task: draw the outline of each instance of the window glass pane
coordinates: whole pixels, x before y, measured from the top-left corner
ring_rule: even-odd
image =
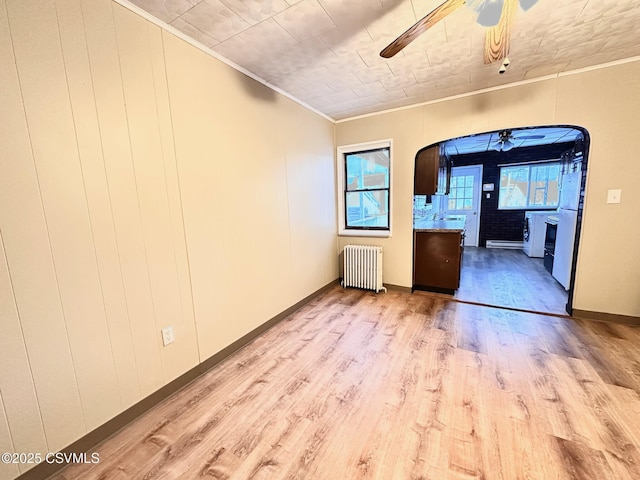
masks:
[[[346,185],[347,191],[364,190],[382,188],[389,188],[389,147],[361,152],[350,153],[345,155],[346,163]]]
[[[472,209],[472,199],[465,199],[464,202],[464,208],[465,210],[469,210]]]
[[[450,180],[450,189],[455,188],[457,185],[457,177],[451,177]]]
[[[388,228],[389,224],[388,220],[389,190],[382,190],[380,191],[371,191],[347,192],[346,197],[346,223],[347,227],[381,227]]]
[[[456,202],[456,209],[458,210],[462,210],[464,205],[464,200],[460,199],[457,199]]]
[[[448,203],[448,208],[449,210],[453,210],[455,209],[456,201],[454,198],[449,198]]]
[[[473,188],[465,188],[464,198],[473,198]]]
[[[560,166],[556,164],[552,165],[536,166],[531,166],[531,173],[532,181],[530,186],[529,199],[530,206],[555,206],[558,204],[559,194],[558,183]]]
[[[535,207],[546,208],[558,206],[560,166],[559,162],[541,165],[525,165],[501,168],[499,198],[499,208],[520,208]]]
[[[468,187],[472,187],[473,185],[473,176],[465,176],[465,186]]]

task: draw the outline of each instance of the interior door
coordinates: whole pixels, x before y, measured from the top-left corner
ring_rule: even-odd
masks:
[[[474,166],[456,167],[451,168],[450,191],[447,201],[446,207],[447,215],[466,215],[466,229],[464,246],[478,246],[479,240],[479,224],[481,199],[482,169],[482,165],[472,165]]]

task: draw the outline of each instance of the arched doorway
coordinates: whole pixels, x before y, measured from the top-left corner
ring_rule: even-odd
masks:
[[[583,127],[560,125],[506,129],[450,139],[439,143],[441,155],[445,155],[450,171],[448,194],[414,199],[414,209],[442,215],[477,213],[477,218],[467,223],[470,227],[465,240],[460,286],[454,294],[454,299],[515,309],[556,314],[572,313],[576,263],[584,205],[584,192],[588,160],[589,134]],[[473,168],[480,173],[480,185],[472,185]],[[420,205],[428,200],[432,209]],[[479,196],[474,205],[473,195]]]

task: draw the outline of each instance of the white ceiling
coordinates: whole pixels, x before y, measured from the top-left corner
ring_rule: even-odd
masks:
[[[484,28],[477,24],[472,10],[464,7],[457,10],[391,59],[380,58],[379,52],[414,23],[440,4],[444,0],[129,0],[134,4],[258,77],[335,120],[438,99],[624,59],[640,55],[640,0],[541,0],[528,12],[518,11],[513,25],[509,68],[505,74],[498,75],[498,65],[483,64]]]
[[[513,145],[513,148],[519,148],[560,143],[572,143],[580,138],[584,138],[581,130],[569,127],[537,127],[531,128],[512,129],[509,138]],[[445,152],[450,155],[461,155],[489,151],[494,150],[500,138],[500,131],[455,138],[443,143]]]

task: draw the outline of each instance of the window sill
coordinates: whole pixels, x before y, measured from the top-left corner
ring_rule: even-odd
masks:
[[[391,230],[382,230],[378,231],[374,230],[340,230],[337,236],[348,237],[370,237],[385,238],[391,237]]]

